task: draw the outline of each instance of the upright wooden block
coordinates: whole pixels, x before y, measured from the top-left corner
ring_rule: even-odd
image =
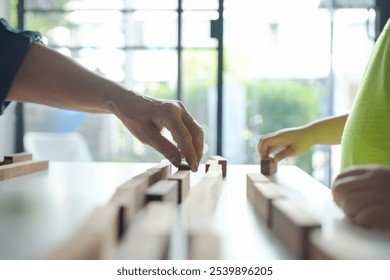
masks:
[[[40,171],[47,170],[48,168],[48,161],[40,161],[30,160],[28,161],[24,161],[16,163],[9,164],[5,164],[0,166],[0,180],[10,179],[11,178],[28,174]]]
[[[210,231],[204,230],[194,230],[189,233],[188,238],[188,260],[216,260],[220,259],[221,249],[221,244],[220,237],[216,234]]]
[[[9,155],[4,157],[4,161],[3,164],[9,164],[16,163],[24,161],[31,161],[33,158],[31,153],[17,153],[15,154]]]
[[[179,185],[178,181],[170,180],[160,180],[148,188],[145,195],[145,202],[148,203],[152,201],[165,201],[174,203],[178,204],[178,185]]]
[[[171,174],[171,166],[170,162],[163,160],[161,163],[148,169],[147,169],[146,173],[149,179],[149,186],[153,185],[155,183],[160,180],[168,178]]]
[[[191,169],[190,165],[186,162],[184,161],[183,161],[179,164],[178,169],[179,170],[185,170],[190,171]]]
[[[168,202],[152,201],[137,215],[129,232],[127,232],[119,246],[116,254],[115,259],[138,260],[154,260],[167,259],[170,238],[176,213],[176,207],[174,203]]]
[[[136,182],[135,180],[131,181],[118,188],[110,200],[108,204],[119,208],[118,235],[120,239],[130,224],[131,220],[135,214],[138,209],[135,208],[137,207],[136,196],[137,188],[143,187],[146,191],[146,185],[143,181]]]
[[[221,156],[217,155],[210,156],[210,159],[213,160],[217,160],[219,164],[221,164],[223,172],[223,177],[226,177],[227,173],[227,160]]]
[[[169,177],[167,178],[170,180],[176,180],[178,183],[178,203],[182,203],[183,200],[188,196],[190,189],[190,171],[182,170],[178,170],[178,171]]]
[[[119,208],[111,205],[112,206],[97,207],[91,214],[86,221],[71,239],[53,253],[47,257],[47,259],[68,260],[87,260],[112,259],[118,237]]]
[[[168,162],[163,162],[151,168],[150,168],[145,172],[133,177],[128,181],[119,186],[116,192],[110,200],[109,204],[116,205],[120,208],[123,212],[119,221],[119,225],[120,230],[119,235],[122,236],[123,232],[127,229],[133,216],[145,205],[146,201],[145,199],[148,188],[154,184],[166,178],[171,175],[171,164]]]
[[[247,173],[247,190],[253,190],[254,188],[255,183],[266,183],[270,182],[270,179],[267,177],[259,173]],[[247,197],[250,199],[253,197],[249,196]]]
[[[108,204],[113,205],[119,208],[124,212],[120,215],[118,227],[124,230],[119,232],[119,236],[122,236],[123,232],[127,229],[130,224],[132,219],[137,212],[144,206],[145,202],[145,195],[146,191],[149,186],[149,179],[146,173],[141,174],[136,176],[127,181],[118,187],[116,191],[110,200]]]
[[[260,216],[267,225],[267,226],[271,227],[272,223],[271,217],[272,207],[272,202],[276,199],[280,199],[285,197],[280,190],[278,186],[271,182],[265,182],[261,183],[247,184],[247,195],[249,199],[252,203],[256,213]]]
[[[187,199],[183,205],[184,210],[186,214],[186,218],[187,225],[190,230],[195,229],[203,228],[205,225],[206,229],[210,224],[213,212],[220,196],[222,183],[222,170],[213,170],[206,173],[198,183],[192,188],[190,193]]]
[[[261,160],[261,173],[265,175],[271,175],[276,173],[277,171],[277,162],[272,158],[264,158],[262,159]]]
[[[222,171],[222,164],[221,166],[218,162],[218,160],[214,160],[210,159],[206,161],[205,168],[205,172],[208,172],[210,168],[216,170],[214,169],[219,169],[219,167]]]
[[[311,215],[306,211],[291,201],[286,199],[278,199],[272,201],[272,209],[271,214],[272,226],[271,228],[282,241],[298,259],[307,259],[308,257],[309,235],[310,231],[316,228],[320,228],[321,224]]]

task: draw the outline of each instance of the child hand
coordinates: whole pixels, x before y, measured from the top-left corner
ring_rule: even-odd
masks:
[[[268,134],[263,137],[260,141],[258,145],[258,150],[261,158],[269,157],[271,153],[274,154],[274,160],[278,162],[288,157],[299,156],[303,154],[309,150],[313,145],[313,140],[308,131],[307,132],[308,128],[304,127],[299,127],[295,128],[292,128],[280,130],[274,133]]]

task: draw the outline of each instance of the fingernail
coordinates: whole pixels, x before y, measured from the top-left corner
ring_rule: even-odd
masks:
[[[196,162],[192,164],[191,165],[193,173],[194,171],[195,173],[198,169],[198,163]]]

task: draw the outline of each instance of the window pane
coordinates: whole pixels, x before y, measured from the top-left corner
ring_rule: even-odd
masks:
[[[204,129],[205,135],[205,146],[203,159],[207,160],[210,154],[216,154],[217,146],[216,148],[217,110],[216,76],[217,58],[217,54],[215,50],[187,50],[183,52],[183,101],[188,110]]]
[[[25,5],[26,9],[42,9],[47,10],[54,9],[77,10],[93,9],[94,10],[98,9],[101,10],[122,9],[124,7],[123,0],[112,0],[108,1],[104,0],[60,0],[62,1],[56,0],[25,0]]]
[[[197,9],[212,9],[217,10],[219,6],[219,1],[217,0],[183,0],[183,9],[192,9],[190,10]]]
[[[177,12],[173,11],[135,11],[137,12],[131,13],[126,16],[125,29],[127,44],[129,46],[162,47],[177,47]]]
[[[177,78],[177,52],[170,50],[148,50],[146,51],[130,51],[126,52],[126,85],[131,88],[134,88],[138,91],[152,96],[169,99],[176,98]]]
[[[163,10],[170,10],[177,9],[178,5],[177,4],[178,0],[125,0],[125,4],[127,8],[140,9],[144,9]]]
[[[370,34],[365,29],[372,30],[374,13],[366,9],[339,9],[334,12],[333,38],[331,33],[332,17],[330,9],[317,1],[265,1],[245,0],[240,2],[225,0],[225,41],[226,57],[225,70],[224,125],[223,150],[232,161],[243,162],[256,162],[259,156],[256,150],[261,135],[284,128],[302,125],[318,118],[330,115],[344,113],[349,110],[357,86],[373,46]],[[331,182],[329,167],[331,157],[329,146],[318,146],[303,156],[289,161],[296,164],[326,184]],[[339,154],[333,149],[332,163],[340,160]],[[241,139],[241,143],[230,143],[234,137]],[[338,173],[337,164],[333,164],[333,175]],[[246,121],[239,120],[241,115],[246,115]],[[342,1],[336,1],[338,6]],[[245,152],[241,153],[244,145]]]
[[[218,19],[218,13],[211,11],[203,12],[183,12],[183,47],[217,47],[217,40],[210,37],[210,21],[213,20]]]

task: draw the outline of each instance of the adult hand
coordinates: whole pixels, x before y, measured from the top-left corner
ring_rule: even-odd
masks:
[[[140,95],[129,91],[129,94],[121,95],[113,102],[113,113],[121,120],[134,136],[138,138],[143,143],[151,146],[172,162],[176,167],[180,164],[182,158],[185,158],[193,172],[197,171],[199,163],[202,157],[204,138],[204,133],[201,127],[191,116],[180,101],[172,101],[162,100]],[[171,133],[175,142],[177,143],[177,147],[161,134],[163,128],[168,129]]]
[[[332,190],[335,203],[344,211],[348,220],[357,225],[370,228],[390,229],[390,169],[376,165],[369,165],[367,166],[353,167],[343,172],[335,179]]]
[[[33,43],[29,49],[16,75],[6,100],[43,104],[60,108],[95,113],[114,113],[134,135],[143,143],[151,146],[167,158],[177,167],[180,163],[183,156],[190,165],[192,171],[197,171],[199,163],[202,157],[204,132],[197,122],[193,119],[180,102],[160,100],[140,95],[128,90],[121,85],[104,78],[90,71],[71,59],[38,43]],[[161,134],[162,128],[168,128],[179,147],[178,148]]]

